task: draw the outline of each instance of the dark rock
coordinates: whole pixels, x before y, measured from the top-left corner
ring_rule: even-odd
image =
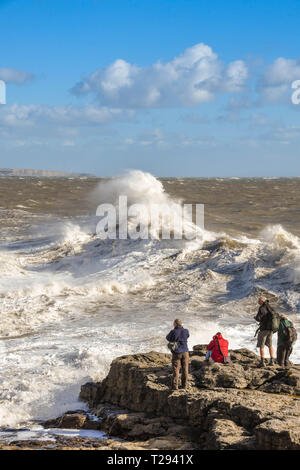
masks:
[[[256,438],[256,444],[258,449],[269,450],[300,450],[300,437],[299,416],[283,420],[281,419],[272,419],[258,425],[255,430]]]
[[[198,367],[197,371],[193,374],[196,379],[196,383],[197,387],[204,388],[212,388],[216,387],[227,388],[235,388],[242,389],[247,388],[249,381],[245,372],[241,364],[235,364],[231,363],[227,364],[215,363],[208,363],[202,360],[202,364],[197,363]],[[195,360],[192,360],[192,367],[195,366]]]
[[[132,440],[148,439],[159,448],[177,448],[186,444],[188,448],[211,449],[300,449],[299,436],[296,425],[300,418],[299,399],[299,387],[300,373],[299,366],[294,366],[287,371],[275,366],[258,367],[259,357],[245,348],[231,351],[232,362],[228,364],[209,363],[205,360],[206,348],[203,344],[194,347],[190,355],[190,386],[188,390],[171,391],[170,387],[172,371],[170,365],[171,355],[153,352],[117,358],[112,362],[109,374],[103,382],[96,384],[88,383],[82,387],[80,397],[93,407],[92,412],[101,418],[101,428],[110,434]]]
[[[97,397],[97,395],[100,383],[94,382],[89,382],[84,385],[84,387],[81,387],[80,396],[79,398],[83,401],[88,403],[91,404],[96,401]]]
[[[83,428],[85,424],[87,419],[85,414],[81,413],[65,413],[59,420],[57,427],[61,428],[72,429],[79,429]]]
[[[99,420],[95,419],[91,419],[88,414],[82,411],[69,411],[58,418],[49,420],[42,423],[45,428],[53,428],[76,429],[84,429],[99,430],[101,426]]]
[[[264,382],[259,388],[259,389],[264,391],[268,393],[283,393],[292,395],[296,395],[300,396],[300,378],[299,369],[296,367],[291,367],[290,369],[282,370],[277,370],[272,377],[269,378],[269,380]]]
[[[234,421],[224,418],[213,417],[209,430],[208,437],[206,443],[206,448],[210,450],[249,450],[254,448],[255,442],[255,437],[250,434],[246,429],[242,427],[237,425]]]
[[[189,353],[192,356],[196,355],[203,358],[204,359],[206,355],[207,351],[206,345],[196,345],[193,347],[193,351]]]

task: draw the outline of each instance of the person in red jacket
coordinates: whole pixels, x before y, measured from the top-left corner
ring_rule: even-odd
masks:
[[[216,362],[223,363],[224,361],[224,357],[228,357],[229,356],[228,351],[228,344],[229,344],[228,340],[227,340],[223,338],[221,332],[217,332],[213,337],[212,341],[208,344],[207,349],[206,361],[207,359],[208,361],[210,357]]]

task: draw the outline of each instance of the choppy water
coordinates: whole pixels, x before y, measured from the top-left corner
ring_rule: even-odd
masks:
[[[262,292],[268,294],[278,311],[286,312],[298,327],[300,307],[300,179],[161,179],[165,191],[152,175],[130,174],[123,180],[119,190],[126,191],[131,202],[151,203],[169,198],[180,199],[185,203],[205,203],[205,228],[196,240],[115,240],[101,241],[95,234],[97,219],[94,214],[103,194],[103,180],[77,179],[0,178],[0,384],[0,427],[30,426],[33,421],[57,416],[64,411],[84,407],[77,399],[82,382],[104,378],[112,359],[119,355],[151,350],[167,351],[165,337],[171,328],[174,317],[181,317],[191,334],[189,345],[208,342],[219,329],[229,339],[231,348],[246,347],[256,351],[254,336],[256,325],[253,318],[257,311],[257,295]],[[300,362],[299,348],[296,344],[291,360]]]

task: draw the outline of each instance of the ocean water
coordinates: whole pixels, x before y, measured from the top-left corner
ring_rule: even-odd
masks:
[[[0,178],[0,381],[0,429],[17,428],[35,429],[37,421],[60,416],[64,411],[86,407],[77,400],[81,384],[91,380],[101,380],[107,374],[111,360],[120,355],[154,350],[167,352],[165,336],[171,329],[174,318],[179,317],[190,331],[189,346],[208,342],[218,330],[229,340],[230,348],[246,347],[257,352],[254,336],[257,326],[253,318],[258,311],[257,298],[260,293],[267,294],[276,310],[287,314],[299,330],[300,296],[300,179],[278,179],[164,178],[159,180],[152,175],[132,171],[115,181],[84,178]],[[205,204],[205,226],[194,240],[161,240],[158,236],[148,240],[100,240],[96,233],[96,208],[102,202],[115,202],[120,194],[127,194],[129,203],[141,203],[149,207],[154,203],[179,202]],[[300,363],[299,347],[297,343],[290,360]]]

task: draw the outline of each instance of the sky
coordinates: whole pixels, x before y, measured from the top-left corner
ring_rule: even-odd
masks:
[[[90,173],[100,176],[113,176],[133,168],[150,172],[156,176],[253,177],[300,176],[300,45],[299,28],[300,0],[181,0],[0,0],[0,104],[0,155],[0,168],[27,168]]]

